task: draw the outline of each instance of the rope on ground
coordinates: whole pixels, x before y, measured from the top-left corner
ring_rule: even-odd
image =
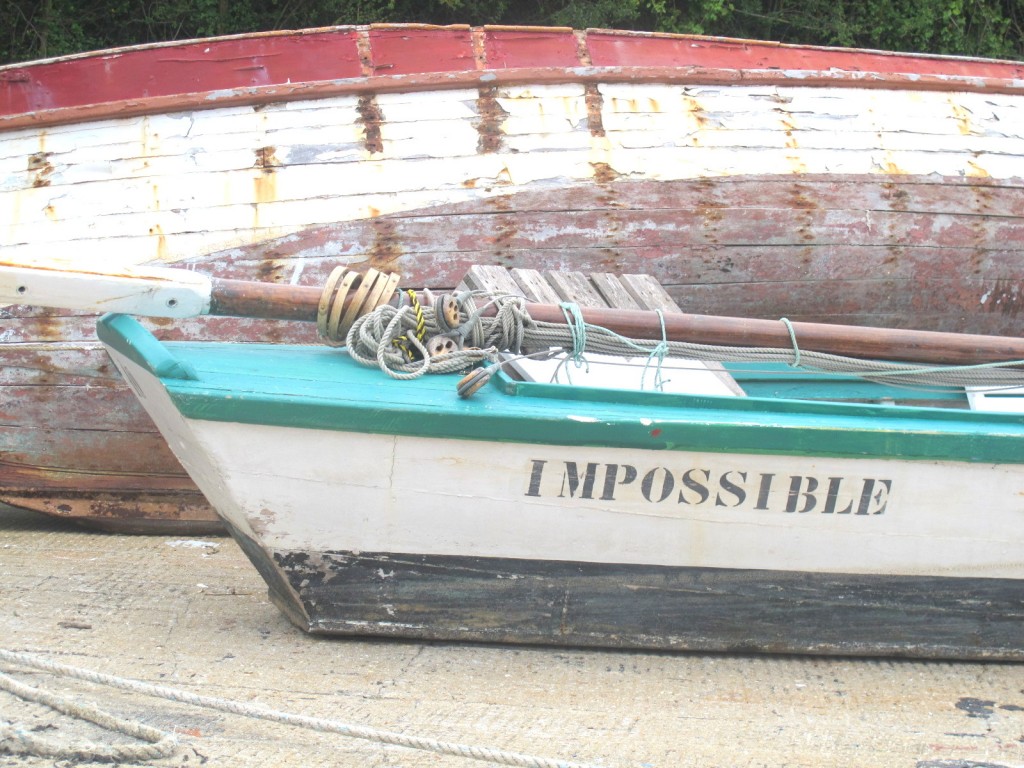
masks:
[[[6,721],[0,721],[0,753],[21,754],[60,759],[96,760],[120,762],[140,762],[172,756],[178,749],[177,736],[138,722],[122,719],[83,702],[78,702],[38,688],[20,683],[7,675],[0,673],[0,688],[23,700],[41,704],[72,717],[89,721],[105,729],[148,742],[148,744],[125,744],[105,745],[85,742],[69,745],[45,738],[31,732],[25,727]]]
[[[293,714],[265,707],[232,700],[195,694],[185,691],[70,666],[29,654],[0,649],[0,661],[131,692],[258,719],[390,745],[399,746],[496,764],[529,768],[597,768],[585,764],[522,754],[489,747],[452,743],[429,738],[392,732],[365,726],[353,725],[338,721]]]

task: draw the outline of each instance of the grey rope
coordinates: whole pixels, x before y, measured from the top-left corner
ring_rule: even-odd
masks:
[[[487,747],[459,744],[336,721],[288,713],[262,706],[220,698],[200,695],[164,686],[159,686],[62,664],[33,655],[0,649],[0,661],[27,667],[132,692],[264,720],[386,744],[427,751],[502,765],[519,766],[526,768],[597,768],[584,764],[534,756]]]
[[[76,702],[62,696],[18,682],[7,675],[0,673],[0,688],[24,700],[41,704],[72,717],[89,721],[107,730],[116,732],[152,743],[104,745],[89,742],[67,745],[40,736],[11,722],[0,720],[0,753],[22,754],[53,758],[126,762],[137,762],[169,757],[177,751],[178,745],[176,736],[144,724],[119,718],[86,703]]]
[[[793,349],[793,359],[790,365],[794,368],[799,368],[801,361],[801,351],[797,342],[795,330],[790,319],[783,317],[779,320],[787,329]]]
[[[954,386],[1024,386],[1024,372],[1008,369],[1024,364],[1023,360],[967,366],[921,366],[881,361],[869,361],[832,354],[801,350],[802,369],[849,375],[884,383]],[[776,362],[792,365],[793,351],[786,349],[755,347],[736,347],[667,341],[668,356],[689,358],[707,361],[746,362]],[[632,349],[650,351],[649,342],[622,337],[607,329],[589,325],[588,346],[594,352],[612,355],[621,355]],[[536,327],[528,336],[528,342],[543,338],[553,347],[567,336],[560,324],[536,323]]]
[[[863,360],[832,354],[801,350],[791,332],[792,349],[711,345],[662,340],[656,342],[627,338],[600,326],[585,323],[563,305],[563,312],[575,318],[567,324],[540,322],[528,317],[522,297],[500,297],[491,300],[498,305],[496,318],[481,318],[476,310],[466,322],[482,326],[483,349],[470,348],[433,358],[410,362],[391,344],[391,339],[414,327],[412,314],[403,314],[397,322],[394,315],[404,311],[385,306],[359,319],[349,333],[346,343],[351,357],[364,365],[377,366],[395,378],[408,378],[407,374],[464,372],[476,364],[497,362],[500,350],[515,351],[560,348],[574,353],[585,349],[593,353],[620,356],[678,357],[721,362],[777,362],[791,366],[800,365],[802,370],[847,375],[897,386],[935,387],[994,386],[1024,386],[1024,372],[1012,368],[1024,365],[1024,360],[961,366],[934,366]],[[438,332],[433,309],[427,306],[424,310],[428,328]]]

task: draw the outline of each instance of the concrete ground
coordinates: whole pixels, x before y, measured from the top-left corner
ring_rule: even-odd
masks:
[[[1024,665],[653,653],[311,638],[296,629],[268,602],[262,581],[230,538],[122,537],[87,531],[61,521],[0,506],[0,649],[37,654],[75,666],[292,712],[421,736],[615,768],[668,768],[695,766],[986,768],[1024,766]],[[113,713],[179,732],[181,747],[175,756],[154,761],[154,766],[400,766],[407,768],[481,765],[471,760],[362,741],[116,691],[0,663],[0,669],[18,680],[91,701]],[[0,720],[19,721],[44,736],[108,741],[125,740],[0,692]],[[74,761],[0,754],[0,766],[74,765]]]

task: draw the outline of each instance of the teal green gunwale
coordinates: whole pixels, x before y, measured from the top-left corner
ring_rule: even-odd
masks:
[[[428,375],[412,381],[398,381],[351,361],[342,351],[325,347],[259,344],[159,342],[133,318],[109,314],[100,320],[98,334],[105,343],[158,376],[183,416],[192,419],[383,434],[541,444],[788,455],[962,461],[1006,464],[1024,463],[1024,418],[1018,415],[945,409],[752,397],[732,398],[570,387],[562,385],[517,382],[501,374],[472,399],[462,400],[454,394],[458,375]]]

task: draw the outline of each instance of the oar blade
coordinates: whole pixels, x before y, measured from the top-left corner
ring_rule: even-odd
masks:
[[[16,304],[100,312],[117,312],[143,316],[177,318],[201,315],[210,312],[211,280],[206,276],[185,270],[164,268],[133,268],[111,273],[72,267],[55,261],[44,264],[30,263],[0,262],[0,305]]]

